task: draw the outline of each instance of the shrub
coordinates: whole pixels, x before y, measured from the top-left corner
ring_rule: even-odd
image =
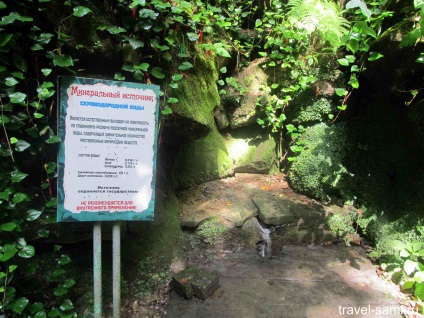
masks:
[[[349,146],[349,141],[346,135],[346,128],[344,123],[340,123],[335,125],[330,126],[324,123],[321,123],[308,128],[304,134],[292,143],[303,144],[303,150],[293,162],[289,170],[289,179],[292,185],[296,190],[319,199],[324,200],[333,195],[340,196],[344,193],[344,179],[348,178],[351,174],[346,169],[344,163],[346,151]]]

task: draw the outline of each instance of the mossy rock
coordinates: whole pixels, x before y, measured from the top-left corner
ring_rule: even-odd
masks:
[[[295,159],[289,169],[289,178],[290,182],[295,189],[300,192],[319,199],[326,199],[332,195],[341,196],[345,191],[344,179],[351,177],[344,164],[345,155],[350,146],[350,142],[347,135],[346,125],[343,123],[336,124],[331,126],[323,123],[320,123],[308,128],[301,138],[304,149]]]
[[[264,105],[268,102],[270,96],[261,89],[267,84],[267,76],[261,67],[262,63],[266,60],[262,59],[258,59],[250,64],[233,78],[235,83],[227,88],[227,94],[223,96],[222,103],[228,114],[231,128],[234,129],[251,125],[256,124],[256,120],[261,114],[257,107],[257,103]]]
[[[326,92],[322,92],[322,85],[315,84],[311,87],[297,96],[287,109],[286,114],[288,122],[304,125],[309,125],[320,122],[327,122],[330,114],[337,112],[337,107],[333,93],[335,89],[328,85],[325,86],[327,90]],[[326,84],[323,80],[322,84]]]
[[[230,176],[234,174],[234,164],[233,160],[229,155],[223,138],[217,130],[212,130],[212,132],[205,137],[194,141],[182,147],[179,152],[173,167],[172,176],[172,185],[176,188],[187,188],[205,182]]]
[[[267,132],[261,132],[257,126],[249,126],[230,133],[232,134],[227,136],[226,143],[229,154],[235,161],[235,173],[270,173],[277,169],[276,158],[276,143],[273,137]]]
[[[216,83],[218,79],[218,72],[215,65],[216,61],[214,56],[207,56],[199,49],[196,53],[196,58],[194,63],[194,68],[187,72],[187,76],[179,84],[180,86],[175,97],[178,98],[178,104],[172,109],[176,117],[175,123],[177,127],[175,127],[176,133],[183,135],[189,140],[193,140],[200,137],[207,135],[211,130],[215,129],[214,111],[220,104],[220,98]]]

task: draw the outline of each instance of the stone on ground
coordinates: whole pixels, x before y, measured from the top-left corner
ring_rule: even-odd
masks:
[[[278,225],[287,224],[295,221],[295,217],[291,210],[290,205],[288,201],[278,197],[268,192],[259,192],[252,197],[253,201],[258,208],[258,216],[265,224],[270,225]]]
[[[184,298],[189,299],[194,296],[200,299],[205,300],[209,298],[219,287],[219,276],[210,272],[206,270],[194,268],[189,268],[175,274],[174,275],[171,282],[171,288],[177,293]]]

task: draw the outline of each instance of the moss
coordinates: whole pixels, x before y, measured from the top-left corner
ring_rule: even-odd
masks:
[[[304,149],[292,164],[289,170],[289,179],[292,185],[296,190],[319,199],[327,199],[328,196],[335,195],[342,195],[346,191],[345,186],[344,179],[349,177],[349,173],[345,167],[344,162],[346,151],[349,147],[349,141],[347,137],[345,124],[341,123],[332,126],[322,123],[309,127],[301,138]]]
[[[273,137],[268,133],[263,130],[258,131],[257,126],[248,126],[231,132],[231,137],[226,139],[226,143],[230,156],[235,160],[235,171],[243,173],[269,173],[272,168],[276,166],[276,152],[275,154],[276,143]]]
[[[216,60],[213,56],[206,56],[203,51],[197,50],[193,69],[187,71],[187,75],[180,84],[180,88],[176,96],[179,101],[177,105],[173,110],[177,115],[188,118],[199,124],[206,126],[211,130],[215,127],[213,112],[216,107],[220,105],[220,99],[216,83],[218,79],[218,72],[215,64]]]
[[[333,113],[337,111],[337,108],[332,97],[316,97],[315,89],[311,88],[306,91],[302,93],[297,97],[287,110],[286,115],[289,122],[291,122],[304,125],[314,123],[320,122],[324,122],[328,121],[328,115]]]
[[[149,222],[129,222],[128,226],[130,234],[124,239],[125,253],[127,258],[131,259],[145,257],[151,257],[159,261],[163,264],[169,264],[172,259],[179,256],[181,252],[181,244],[179,244],[182,238],[182,233],[179,221],[179,202],[176,196],[171,192],[166,195],[159,192],[156,199],[155,212],[155,219],[153,223]],[[144,247],[140,250],[140,244]]]
[[[197,140],[181,148],[176,160],[173,168],[172,181],[174,187],[179,188],[186,188],[208,181],[218,179],[232,175],[234,172],[234,163],[232,158],[228,154],[223,138],[216,129],[205,137]]]

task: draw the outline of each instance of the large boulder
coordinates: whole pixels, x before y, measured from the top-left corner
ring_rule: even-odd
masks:
[[[223,96],[222,103],[226,110],[229,116],[230,126],[233,129],[255,124],[260,113],[257,109],[257,103],[264,105],[266,104],[269,98],[268,94],[262,89],[266,84],[267,80],[267,76],[261,67],[261,63],[263,63],[265,59],[260,59],[253,62],[230,80],[226,79],[229,85],[227,89],[227,94]]]
[[[262,131],[258,130],[259,126],[249,126],[231,132],[227,134],[226,143],[229,154],[236,164],[234,169],[236,173],[256,173],[265,174],[270,173],[277,169],[276,150],[276,143],[272,135],[262,129]]]
[[[233,159],[229,156],[228,151],[225,145],[224,139],[217,130],[214,130],[205,137],[194,141],[182,147],[179,152],[175,161],[172,171],[172,183],[175,188],[187,188],[208,181],[222,178],[230,176],[234,174],[234,166]]]

